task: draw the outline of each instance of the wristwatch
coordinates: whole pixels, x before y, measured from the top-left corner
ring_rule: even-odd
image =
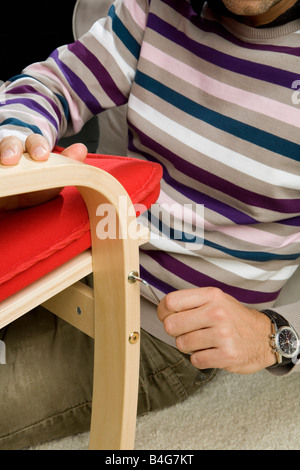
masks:
[[[262,310],[262,313],[266,314],[271,320],[272,324],[272,333],[270,336],[270,345],[274,352],[276,356],[277,360],[277,364],[270,367],[277,367],[281,365],[285,365],[292,362],[297,362],[293,360],[298,356],[300,348],[300,340],[298,335],[294,328],[281,316],[276,312],[272,310],[266,310]]]

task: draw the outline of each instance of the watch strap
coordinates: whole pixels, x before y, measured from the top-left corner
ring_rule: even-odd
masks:
[[[262,313],[266,314],[272,321],[274,321],[278,329],[279,328],[285,326],[290,326],[289,322],[286,320],[280,315],[275,311],[268,309],[264,310],[262,310]]]

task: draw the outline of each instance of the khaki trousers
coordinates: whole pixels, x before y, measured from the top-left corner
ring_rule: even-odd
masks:
[[[0,450],[22,449],[48,440],[60,438],[89,430],[91,413],[93,362],[93,340],[62,320],[42,308],[38,307],[0,331],[0,339],[5,340],[7,351],[7,363],[0,366]],[[141,337],[141,354],[138,415],[170,406],[187,398],[214,375],[214,370],[200,371],[191,365],[189,358],[174,348],[154,338],[142,330]]]

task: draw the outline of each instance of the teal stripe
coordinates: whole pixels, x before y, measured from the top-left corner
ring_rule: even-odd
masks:
[[[23,78],[31,78],[38,81],[40,80],[35,79],[37,78],[30,76],[32,75],[24,74],[20,74],[16,75],[10,78],[8,81],[11,83],[15,82],[15,81],[20,79]]]
[[[190,234],[184,234],[184,232],[178,232],[164,223],[151,213],[151,211],[147,211],[145,215],[140,217],[147,217],[149,223],[148,227],[155,233],[161,232],[165,237],[178,242],[191,243],[191,251],[193,248],[193,242],[199,246],[204,245],[217,250],[235,258],[257,262],[266,262],[276,260],[295,260],[300,257],[300,253],[281,254],[259,251],[247,251],[231,249],[208,240],[195,236],[192,239]]]
[[[68,123],[70,115],[69,108],[67,101],[62,95],[55,93],[54,94],[59,100],[60,101],[64,111],[64,113],[67,121]],[[9,82],[12,83],[20,79],[25,78],[29,78],[37,81],[43,84],[44,86],[44,84],[34,77],[30,75],[26,74],[20,74],[15,76],[14,76],[9,79]]]
[[[114,32],[119,38],[136,59],[138,59],[140,54],[140,45],[128,30],[116,14],[114,5],[112,5],[110,9],[108,14],[112,20],[112,28]]]
[[[28,128],[32,130],[33,132],[38,134],[43,135],[40,129],[36,126],[25,122],[15,118],[8,118],[0,124],[0,126],[11,125],[19,127]]]
[[[288,254],[279,254],[264,252],[246,251],[229,249],[220,245],[204,239],[204,245],[208,246],[236,258],[252,261],[261,262],[265,262],[275,260],[295,260],[300,257],[300,253]]]
[[[59,100],[62,106],[67,123],[68,122],[69,122],[70,115],[68,102],[67,101],[62,95],[55,93],[55,95]]]
[[[234,136],[256,145],[270,151],[300,162],[300,146],[297,144],[239,121],[221,114],[205,107],[173,90],[160,82],[137,70],[135,80],[137,84],[179,109],[190,115]]]

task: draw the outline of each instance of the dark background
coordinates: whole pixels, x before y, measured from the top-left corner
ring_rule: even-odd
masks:
[[[55,48],[74,41],[72,27],[73,11],[77,0],[16,0],[2,0],[0,11],[0,83],[16,75],[20,74],[23,68],[33,63],[45,60]],[[62,139],[57,143],[65,148],[75,142],[81,142],[85,143],[89,151],[95,153],[98,145],[99,135],[99,128],[97,118],[88,121],[78,135]]]
[[[61,45],[68,43],[73,42],[72,23],[72,16],[76,0],[16,0],[6,0],[1,2],[0,17],[0,80],[4,81],[11,77],[20,73],[24,67],[34,62],[45,60],[55,48]]]

